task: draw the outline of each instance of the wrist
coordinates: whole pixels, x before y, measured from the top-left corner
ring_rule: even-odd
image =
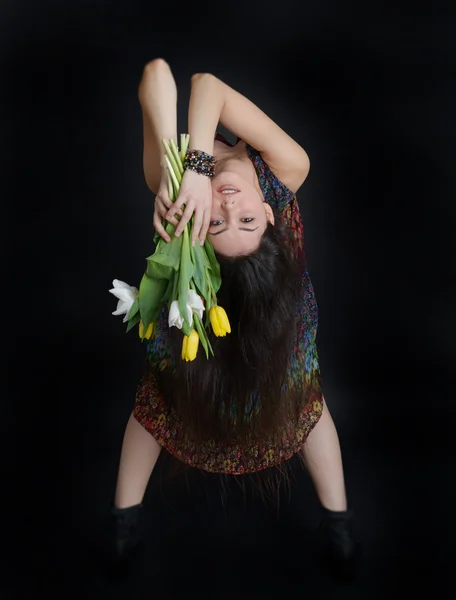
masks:
[[[215,167],[216,161],[215,157],[203,151],[196,149],[188,149],[184,161],[184,168],[193,171],[198,174],[211,178],[215,175]]]

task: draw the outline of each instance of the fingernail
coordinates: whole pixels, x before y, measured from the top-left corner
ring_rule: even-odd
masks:
[[[200,245],[203,246],[204,244],[204,240],[200,240]]]
[[[192,243],[192,247],[194,247],[196,242],[196,240],[193,240]]]

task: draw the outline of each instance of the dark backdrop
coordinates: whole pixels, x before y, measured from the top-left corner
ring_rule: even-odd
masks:
[[[448,574],[451,494],[449,477],[455,463],[448,436],[454,414],[455,270],[453,149],[455,132],[455,27],[450,3],[384,3],[341,2],[196,4],[50,1],[3,1],[1,9],[2,184],[4,264],[3,287],[7,393],[2,402],[3,496],[7,551],[1,585],[8,599],[23,589],[66,597],[75,591],[88,597],[137,597],[141,593],[177,598],[180,588],[205,590],[210,598],[276,597],[307,593],[321,597],[399,597],[415,588],[442,590],[440,597],[450,597]],[[120,318],[111,316],[117,302],[108,292],[115,277],[137,286],[152,246],[153,198],[142,179],[142,127],[136,92],[144,63],[160,56],[170,61],[179,89],[179,131],[185,133],[190,75],[209,70],[256,102],[309,152],[312,172],[299,193],[309,265],[320,308],[319,347],[325,394],[339,430],[345,461],[349,499],[357,514],[358,534],[365,548],[364,572],[355,587],[344,591],[331,586],[309,563],[310,532],[295,542],[252,500],[247,518],[234,490],[227,534],[216,496],[206,503],[200,491],[213,485],[196,477],[192,499],[178,485],[165,501],[150,492],[151,511],[162,524],[149,526],[150,540],[163,548],[161,574],[118,587],[99,574],[87,549],[112,500],[122,435],[143,365],[145,351],[133,333],[126,335]],[[315,526],[316,502],[308,482],[302,483],[297,502],[308,532]]]

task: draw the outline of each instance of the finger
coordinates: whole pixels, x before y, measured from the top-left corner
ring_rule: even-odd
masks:
[[[175,202],[173,202],[168,196],[162,195],[157,196],[162,205],[166,207],[166,210],[170,210],[175,206],[177,210],[182,213],[182,212]]]
[[[211,218],[211,207],[209,207],[205,212],[204,214],[203,223],[199,234],[200,244],[203,245],[205,241],[209,227]]]
[[[173,217],[169,218],[168,215],[168,211],[165,205],[160,201],[158,203],[156,200],[156,209],[158,213],[161,217],[169,222],[175,226],[177,226],[179,222],[177,218]],[[182,214],[180,210],[179,212]]]
[[[204,213],[205,211],[200,209],[196,209],[195,212],[193,225],[192,232],[192,245],[194,246],[199,236],[199,233],[201,229],[203,222]]]
[[[159,214],[154,214],[153,224],[156,231],[165,241],[170,242],[170,237],[167,233],[163,226]]]
[[[175,226],[176,228],[179,223],[179,220],[175,217],[167,217],[167,213],[168,214],[166,210],[162,210],[164,211],[159,212],[160,216],[168,222]]]
[[[169,210],[167,210],[165,218],[167,219],[172,218],[177,214],[178,214],[181,218],[184,213],[181,209],[179,205],[178,207],[174,202]]]
[[[178,227],[176,228],[175,235],[177,237],[181,234],[192,215],[193,214],[194,206],[192,202],[190,202],[187,206],[180,220]]]
[[[157,212],[161,215],[160,216],[164,218],[164,217],[167,213],[167,209],[161,201],[157,198],[155,201],[155,212]]]
[[[166,195],[162,194],[158,194],[156,197],[156,202],[158,202],[162,205],[166,207],[167,210],[171,207],[173,203],[171,201]]]

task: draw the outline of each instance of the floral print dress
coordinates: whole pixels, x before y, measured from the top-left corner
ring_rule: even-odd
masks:
[[[305,261],[303,226],[296,195],[277,178],[262,158],[259,152],[246,143],[247,153],[254,166],[264,198],[293,232],[293,252],[303,260],[304,268],[302,275],[302,302],[299,308],[299,328],[294,351],[290,359],[286,385],[306,391],[306,401],[297,421],[287,424],[280,433],[281,444],[267,439],[250,436],[242,444],[211,439],[203,444],[194,442],[186,434],[185,425],[173,409],[167,406],[166,399],[160,391],[157,376],[157,372],[170,367],[171,361],[167,340],[168,332],[168,314],[166,306],[155,326],[153,338],[147,342],[146,367],[136,392],[133,414],[137,421],[173,456],[193,467],[210,472],[236,475],[255,472],[276,466],[289,459],[300,450],[322,414],[323,402],[316,338],[318,311],[314,292]],[[216,139],[231,145],[221,134],[217,132]]]

